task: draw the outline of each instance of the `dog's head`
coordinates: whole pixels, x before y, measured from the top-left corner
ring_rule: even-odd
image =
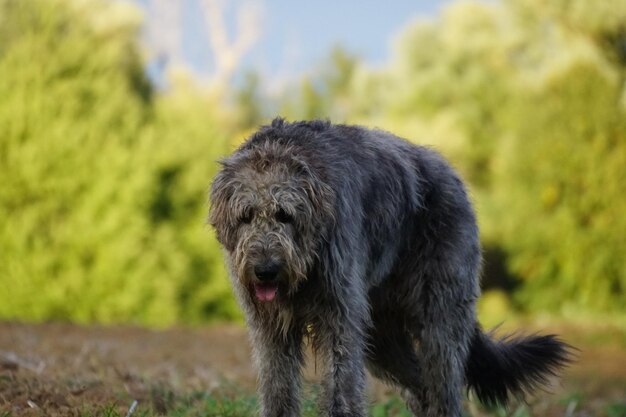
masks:
[[[259,302],[270,302],[291,295],[306,278],[315,261],[324,232],[333,217],[332,191],[297,153],[296,149],[277,143],[266,143],[262,146],[241,149],[232,156],[222,162],[223,168],[214,179],[210,193],[211,207],[208,220],[215,228],[219,241],[229,253],[233,271],[240,284]]]

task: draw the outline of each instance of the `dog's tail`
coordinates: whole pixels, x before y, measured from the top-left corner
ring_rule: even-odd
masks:
[[[483,333],[481,329],[477,327],[471,343],[468,361],[466,367],[466,381],[469,389],[473,391],[480,401],[486,405],[505,405],[511,396],[520,398],[530,391],[548,383],[548,377],[556,375],[558,371],[572,361],[574,348],[558,339],[555,335],[516,337],[508,336],[498,340],[492,338],[490,334]]]

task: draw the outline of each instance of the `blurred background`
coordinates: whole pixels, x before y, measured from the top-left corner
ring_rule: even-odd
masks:
[[[290,120],[320,118],[381,128],[441,151],[467,180],[479,217],[485,256],[481,321],[488,327],[501,323],[538,323],[574,334],[581,329],[601,329],[589,343],[611,342],[626,350],[626,0],[398,1],[383,5],[375,1],[317,2],[196,0],[0,0],[0,319],[25,322],[128,323],[156,327],[242,320],[228,284],[220,248],[205,220],[208,208],[207,191],[219,158],[236,148],[255,128],[278,114]]]

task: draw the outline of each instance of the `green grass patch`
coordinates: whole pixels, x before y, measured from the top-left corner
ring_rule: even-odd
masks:
[[[173,417],[255,417],[260,416],[258,398],[254,395],[236,389],[234,390],[221,390],[211,393],[195,393],[181,398],[177,398],[171,409],[167,410],[156,411],[151,404],[140,404],[129,414],[130,403],[128,409],[114,404],[103,406],[81,414],[84,417],[154,417],[158,416]],[[603,407],[592,411],[582,407],[583,399],[580,394],[574,393],[552,401],[529,404],[522,403],[514,405],[507,409],[500,407],[487,408],[472,400],[466,402],[465,417],[532,417],[536,416],[555,417],[566,417],[580,415],[595,417],[626,417],[626,403],[620,402],[607,404]],[[369,409],[369,417],[411,417],[411,413],[407,409],[403,401],[396,395],[384,401],[373,403]],[[302,404],[301,417],[315,417],[319,415],[317,409],[317,387],[307,387]],[[9,413],[3,413],[0,417],[14,417]]]

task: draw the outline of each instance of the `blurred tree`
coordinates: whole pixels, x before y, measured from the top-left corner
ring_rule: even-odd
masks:
[[[507,115],[506,129],[513,133],[496,155],[500,163],[495,192],[497,210],[508,215],[500,220],[502,243],[510,254],[510,269],[526,279],[518,298],[525,306],[571,313],[585,311],[626,312],[626,266],[621,255],[626,245],[626,222],[623,215],[626,205],[622,189],[626,179],[626,111],[624,100],[626,66],[620,56],[625,45],[626,2],[616,2],[609,7],[598,7],[590,2],[562,1],[539,7],[527,10],[528,21],[544,27],[542,39],[527,45],[522,54],[531,64],[518,68],[523,81],[514,92],[517,101]]]
[[[353,88],[352,84],[359,66],[359,62],[357,56],[350,53],[337,44],[331,51],[330,55],[322,67],[320,79],[325,89],[325,94],[329,108],[326,117],[331,117],[336,121],[345,121],[349,116],[353,112],[351,108],[352,104],[350,97],[350,93]]]
[[[38,0],[28,1],[0,0],[0,171],[2,178],[0,201],[0,317],[112,322],[133,320],[153,324],[164,324],[192,317],[212,317],[232,317],[235,311],[225,282],[219,249],[203,228],[204,195],[215,166],[209,158],[223,154],[225,142],[205,113],[214,106],[205,103],[182,121],[178,109],[188,112],[197,102],[158,100],[156,104],[143,70],[136,43],[140,17],[134,9],[121,3],[95,0]]]
[[[146,42],[151,60],[151,65],[156,71],[156,77],[161,85],[161,77],[171,70],[177,70],[184,67],[182,45],[184,20],[183,16],[185,7],[196,7],[198,15],[203,21],[211,54],[211,70],[206,74],[197,74],[208,82],[213,91],[222,95],[221,99],[227,98],[229,92],[229,85],[247,53],[258,40],[262,31],[261,19],[262,11],[258,3],[252,1],[232,2],[221,0],[200,0],[197,4],[179,0],[153,0],[147,3]],[[230,27],[228,17],[232,15],[234,24]]]
[[[148,194],[149,198],[147,207],[151,223],[150,229],[154,236],[161,236],[164,242],[155,249],[155,255],[159,257],[161,268],[160,274],[174,281],[173,303],[179,311],[176,320],[193,323],[217,319],[231,319],[240,315],[232,296],[224,264],[223,253],[210,228],[204,224],[208,206],[208,186],[218,167],[217,160],[230,151],[231,144],[224,132],[231,116],[217,110],[218,97],[200,92],[192,83],[179,79],[173,81],[171,92],[155,100],[155,118],[146,135],[151,149],[149,166],[153,167],[155,173]]]
[[[146,79],[136,43],[140,15],[123,3],[98,0],[0,0],[0,317],[112,322],[133,320],[153,324],[237,317],[218,245],[203,224],[206,207],[204,196],[218,159],[233,145],[227,137],[258,124],[268,103],[260,93],[258,78],[251,74],[241,90],[201,92],[190,80],[173,72],[168,95],[155,95]],[[487,273],[520,280],[518,285],[490,276],[485,281],[506,287],[520,308],[560,312],[625,314],[626,266],[622,259],[626,241],[624,185],[626,181],[626,43],[625,38],[626,0],[599,3],[588,0],[504,0],[500,3],[456,2],[449,5],[437,21],[412,23],[398,39],[393,57],[385,68],[370,70],[341,48],[334,49],[318,70],[306,75],[277,105],[288,118],[322,118],[375,125],[442,150],[470,182],[479,215],[487,257]],[[235,111],[224,110],[224,92],[235,102]]]
[[[314,119],[320,119],[328,117],[328,104],[327,97],[325,96],[322,88],[316,85],[315,81],[310,78],[306,78],[302,81],[301,88],[301,101],[302,105],[301,112],[301,116],[295,117],[309,120]]]
[[[290,119],[331,119],[336,122],[345,122],[354,112],[351,107],[355,104],[354,90],[351,85],[359,67],[359,62],[356,56],[348,52],[343,47],[336,45],[322,62],[318,68],[313,70],[299,81],[299,85],[294,94],[293,89],[288,88],[286,93],[280,100],[280,113]]]
[[[522,13],[526,13],[532,16],[544,16],[557,22],[564,27],[580,36],[584,37],[600,48],[598,49],[609,58],[618,61],[621,66],[626,66],[626,0],[595,2],[587,0],[555,0],[551,1],[541,0],[509,0],[515,11]]]
[[[111,300],[110,294],[115,291],[125,293],[134,281],[126,278],[126,271],[139,257],[142,221],[141,214],[134,208],[146,177],[132,172],[132,149],[149,114],[150,91],[133,41],[140,18],[134,11],[119,4],[109,5],[102,2],[20,1],[3,0],[0,4],[4,37],[0,37],[0,129],[2,186],[0,193],[1,278],[4,282],[0,315],[5,317],[15,315],[31,318],[65,318],[71,315],[80,320],[91,320],[105,308],[113,318],[128,307],[127,295]]]
[[[510,252],[510,269],[526,280],[518,299],[531,309],[536,308],[574,312],[582,307],[590,311],[624,312],[624,297],[626,293],[626,267],[622,253],[626,245],[626,201],[623,197],[623,186],[626,182],[626,116],[619,103],[621,89],[616,77],[611,76],[593,61],[580,60],[550,75],[540,89],[520,94],[519,105],[511,116],[511,130],[516,133],[498,154],[502,164],[494,190],[500,214],[499,223],[503,246]]]
[[[245,130],[251,129],[257,127],[262,121],[264,117],[263,112],[263,102],[264,98],[259,90],[259,86],[260,82],[258,74],[253,72],[246,73],[243,86],[235,92],[235,108],[237,112],[237,124],[240,129]]]
[[[447,8],[438,22],[418,22],[407,30],[399,39],[396,49],[396,56],[389,73],[395,94],[388,93],[384,106],[389,109],[389,116],[395,119],[422,119],[435,125],[444,115],[459,129],[463,131],[466,139],[462,147],[456,149],[443,138],[437,145],[450,152],[466,177],[477,187],[483,188],[488,186],[491,179],[492,162],[491,158],[501,130],[500,115],[504,113],[510,97],[508,93],[511,73],[507,61],[511,41],[511,18],[502,6],[482,3],[458,2]]]

